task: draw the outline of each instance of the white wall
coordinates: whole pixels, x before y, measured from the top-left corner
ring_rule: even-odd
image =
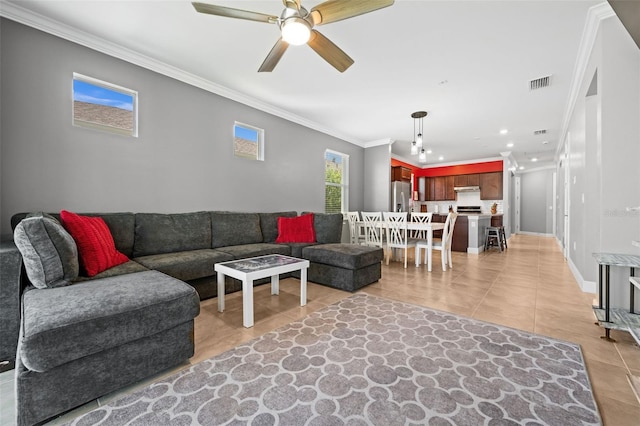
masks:
[[[11,234],[9,216],[22,211],[58,211],[63,208],[83,212],[129,211],[184,212],[199,210],[270,211],[292,210],[324,211],[324,151],[329,149],[348,154],[350,158],[350,210],[362,210],[364,197],[364,149],[357,146],[131,64],[6,19],[1,19],[1,118],[0,223],[2,236]],[[73,71],[139,91],[139,138],[129,138],[72,126],[71,108]],[[233,154],[233,124],[235,120],[265,129],[265,162],[258,162],[236,158]]]
[[[640,204],[640,168],[638,164],[640,151],[640,51],[617,17],[602,20],[583,77],[564,141],[568,145],[569,189],[570,209],[569,260],[579,281],[582,285],[597,282],[599,271],[591,253],[598,252],[610,252],[640,254],[639,250],[631,245],[631,240],[640,238],[640,222],[636,213],[627,213],[626,207]],[[613,268],[612,279],[617,290],[612,295],[612,304],[623,306],[628,304],[628,286],[625,278],[629,272],[624,268]],[[597,93],[587,93],[597,70]],[[558,179],[558,191],[562,190],[562,180]]]

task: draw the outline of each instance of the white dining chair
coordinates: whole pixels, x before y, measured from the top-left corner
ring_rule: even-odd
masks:
[[[424,223],[430,223],[432,219],[433,212],[411,212],[410,216],[411,222]],[[412,230],[410,233],[410,238],[414,240],[427,240],[427,230]]]
[[[347,212],[347,216],[348,220],[350,235],[350,244],[362,244],[365,240],[364,228],[360,220],[360,216],[358,211],[354,211],[352,212]]]
[[[404,268],[407,268],[408,250],[409,247],[415,247],[415,242],[413,242],[408,239],[407,225],[407,212],[384,212],[383,215],[386,227],[386,233],[387,239],[386,244],[387,250],[386,263],[388,266],[393,249],[399,249],[403,250]]]
[[[439,250],[441,253],[441,259],[443,272],[447,270],[447,265],[453,270],[451,249],[451,245],[453,233],[458,214],[456,213],[450,212],[447,217],[442,234],[442,239],[433,239],[432,246],[432,250]],[[424,263],[427,263],[427,256],[426,252],[428,249],[428,242],[425,240],[421,240],[416,243],[416,266],[419,266],[420,250],[425,249],[425,258]]]
[[[364,232],[365,236],[364,245],[373,246],[384,248],[381,223],[382,221],[382,216],[381,212],[361,212],[364,225]]]

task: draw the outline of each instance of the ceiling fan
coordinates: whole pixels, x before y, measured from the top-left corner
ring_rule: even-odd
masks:
[[[290,44],[297,45],[307,44],[324,59],[339,71],[343,72],[355,62],[348,55],[322,34],[312,27],[327,24],[367,13],[392,5],[395,0],[328,0],[314,7],[309,11],[301,6],[300,0],[282,0],[285,7],[280,17],[266,14],[197,2],[192,3],[197,12],[202,13],[279,25],[281,32],[281,36],[269,53],[260,67],[258,72],[272,72]]]

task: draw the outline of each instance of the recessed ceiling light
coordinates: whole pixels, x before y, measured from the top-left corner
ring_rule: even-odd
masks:
[[[536,159],[535,157],[531,159],[532,162],[536,162],[537,161],[537,157]]]
[[[545,145],[549,143],[549,141],[547,140],[545,140],[541,142],[543,143],[541,144]]]
[[[431,149],[427,149],[426,152],[428,154],[432,154],[432,150]]]
[[[509,142],[506,146],[510,148],[514,146],[514,143],[513,142]]]
[[[444,160],[444,157],[443,156],[439,156],[438,160],[439,158],[439,162],[440,161]]]
[[[523,170],[526,168],[523,166],[519,166],[519,170]]]
[[[501,131],[500,129],[500,134],[504,135],[508,133],[508,130],[506,129],[502,129]]]

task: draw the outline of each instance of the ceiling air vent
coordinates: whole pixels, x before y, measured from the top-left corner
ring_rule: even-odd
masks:
[[[530,81],[529,84],[529,90],[531,91],[547,87],[550,85],[550,81],[551,75],[539,78]]]
[[[547,130],[545,129],[541,129],[543,130],[537,130],[532,133],[535,135],[543,135],[547,133]]]

